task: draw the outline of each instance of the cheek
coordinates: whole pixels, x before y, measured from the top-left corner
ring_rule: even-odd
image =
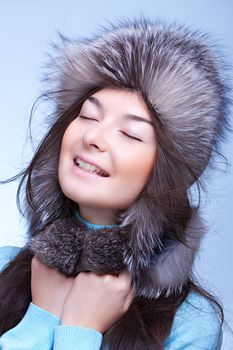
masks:
[[[67,159],[66,155],[69,151],[70,146],[68,140],[70,139],[66,136],[68,136],[68,132],[66,132],[63,137],[61,145],[59,158],[58,169],[58,175],[62,174],[63,171],[66,165],[66,161]]]
[[[124,178],[131,181],[132,181],[132,185],[134,183],[142,184],[142,186],[143,186],[147,179],[151,169],[151,165],[149,162],[145,161],[140,164],[138,161],[138,159],[135,159],[135,162],[128,163],[121,175],[122,175],[123,180]]]
[[[124,187],[129,194],[130,191],[133,197],[138,195],[145,185],[153,168],[155,161],[155,147],[145,147],[145,149],[140,149],[136,150],[130,154],[124,154],[124,158],[121,158],[118,166],[118,180],[122,183],[122,187]]]
[[[65,132],[62,139],[61,148],[61,152],[66,152],[72,145],[72,143],[75,137],[75,129],[76,131],[75,124],[75,119],[74,121],[70,123]]]
[[[65,182],[66,176],[66,172],[70,165],[69,163],[70,161],[70,157],[72,153],[73,145],[73,126],[72,128],[73,123],[71,123],[69,127],[66,130],[63,136],[61,146],[59,158],[58,169],[58,177],[61,187],[63,187],[63,183]]]
[[[81,138],[79,127],[78,129],[76,125],[77,123],[75,119],[74,121],[70,123],[63,136],[61,145],[59,161],[59,165],[61,162],[61,166],[63,164],[64,160],[72,155],[75,149],[79,143]]]
[[[131,176],[140,176],[141,180],[145,178],[145,182],[152,169],[155,159],[155,152],[154,147],[146,147],[141,150],[140,148],[136,149],[125,157],[121,165],[122,171],[125,175],[129,174]]]

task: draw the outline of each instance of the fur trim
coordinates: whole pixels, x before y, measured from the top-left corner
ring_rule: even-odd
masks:
[[[142,296],[148,298],[157,298],[162,294],[168,295],[176,291],[181,291],[183,286],[187,281],[190,275],[195,255],[198,249],[202,235],[200,228],[200,219],[196,213],[196,217],[192,220],[186,233],[187,241],[186,245],[172,240],[163,240],[163,247],[161,252],[155,251],[152,261],[149,256],[147,263],[148,267],[141,269],[134,269],[130,268],[129,263],[130,250],[128,246],[127,231],[119,226],[111,228],[105,228],[97,230],[92,230],[88,229],[76,219],[71,218],[67,219],[59,219],[49,225],[37,235],[31,239],[29,245],[32,252],[43,262],[48,266],[55,268],[59,271],[68,276],[75,276],[82,271],[91,271],[99,273],[118,273],[127,267],[131,273],[135,292],[135,296]],[[130,266],[135,266],[134,261]]]
[[[196,212],[193,216],[187,229],[185,234],[186,240],[185,244],[172,240],[165,241],[163,250],[159,255],[155,263],[150,264],[149,268],[139,269],[135,276],[135,283],[138,294],[148,298],[158,298],[161,294],[165,294],[167,296],[174,292],[180,292],[188,280],[192,271],[192,266],[202,238],[205,232],[205,226],[198,212]]]

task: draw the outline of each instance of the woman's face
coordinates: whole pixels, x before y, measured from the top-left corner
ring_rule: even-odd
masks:
[[[108,221],[112,221],[119,211],[128,208],[137,197],[145,185],[154,165],[156,153],[156,146],[155,133],[151,121],[151,116],[144,101],[134,92],[122,89],[106,88],[95,93],[84,102],[77,118],[67,127],[62,140],[58,173],[60,186],[67,197],[79,204],[80,212],[85,218],[84,211],[89,213],[94,210],[108,213]]]

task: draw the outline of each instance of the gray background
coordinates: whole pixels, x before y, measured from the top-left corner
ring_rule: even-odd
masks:
[[[203,0],[187,1],[174,1],[170,0],[152,1],[147,0],[141,1],[133,0],[101,1],[49,0],[32,1],[20,0],[1,1],[0,2],[0,119],[0,179],[6,178],[14,175],[26,166],[31,157],[33,148],[28,139],[27,128],[31,106],[41,92],[43,87],[40,81],[43,66],[47,59],[48,42],[57,39],[56,30],[59,30],[66,35],[75,37],[89,35],[98,30],[99,25],[106,24],[106,20],[113,20],[123,16],[130,16],[137,15],[141,12],[152,17],[168,20],[178,20],[197,29],[201,29],[211,33],[222,47],[228,61],[232,63],[233,53],[233,1],[228,0],[218,1]],[[233,205],[233,174],[231,165],[226,169],[224,164],[219,164],[220,170],[214,173],[209,181],[208,191],[202,206],[204,215],[209,224],[209,232],[203,241],[202,246],[195,265],[200,280],[209,291],[214,293],[224,305],[226,318],[229,323],[233,328],[233,275],[232,271],[233,263],[233,231],[232,227]],[[0,246],[7,245],[23,245],[25,241],[25,226],[18,213],[15,200],[17,186],[17,182],[0,187]],[[33,135],[38,141],[43,133],[43,121],[47,111],[46,106],[41,106],[37,111],[33,124]],[[233,159],[233,135],[225,145],[222,151],[232,165]],[[223,349],[229,350],[233,349],[233,339],[225,328]]]

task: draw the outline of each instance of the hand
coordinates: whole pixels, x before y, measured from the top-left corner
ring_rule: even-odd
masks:
[[[75,278],[66,277],[61,274],[55,270],[46,266],[37,258],[33,257],[31,265],[31,284],[32,302],[36,305],[40,307],[53,314],[59,318],[61,318],[64,302],[71,288]]]
[[[131,286],[131,278],[128,271],[124,271],[117,276],[108,274],[104,275],[100,275],[90,272],[81,272],[75,279],[71,290],[65,302],[61,321],[62,325],[79,326],[95,329],[101,333],[103,333],[109,329],[128,309],[133,299],[133,290]]]

